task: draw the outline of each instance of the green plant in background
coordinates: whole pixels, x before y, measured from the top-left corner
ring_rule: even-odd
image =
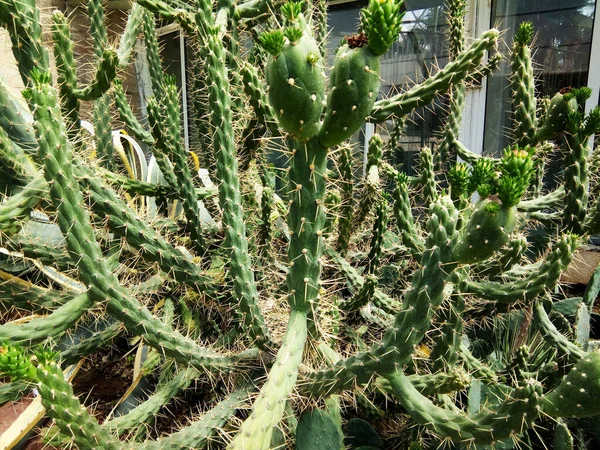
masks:
[[[527,430],[545,417],[582,419],[600,413],[592,398],[598,393],[600,362],[589,337],[589,312],[600,289],[596,274],[583,298],[561,298],[553,291],[583,238],[597,229],[597,180],[589,176],[588,137],[600,131],[600,109],[584,115],[582,104],[591,94],[584,88],[557,95],[538,118],[531,66],[531,25],[521,25],[513,47],[515,142],[499,160],[472,154],[457,140],[467,80],[486,75],[497,63],[496,55],[484,66],[483,57],[497,45],[498,32],[491,29],[467,47],[464,42],[464,1],[448,2],[452,62],[423,82],[394,97],[378,100],[380,60],[400,31],[402,3],[395,0],[371,0],[362,15],[359,33],[345,38],[328,73],[323,52],[326,23],[324,3],[224,2],[143,0],[133,4],[117,49],[109,46],[102,4],[91,0],[88,5],[96,61],[93,82],[79,87],[69,23],[61,13],[54,13],[52,30],[58,78],[53,82],[36,3],[0,0],[0,23],[9,33],[25,88],[23,99],[0,83],[0,160],[8,193],[0,209],[2,252],[13,260],[3,261],[0,307],[10,318],[20,307],[41,316],[0,325],[0,371],[10,381],[0,387],[1,401],[17,398],[36,384],[52,424],[45,435],[49,445],[85,448],[203,448],[213,439],[219,447],[246,449],[282,448],[296,441],[296,448],[383,448],[387,445],[365,421],[357,422],[345,392],[351,392],[358,415],[371,416],[375,429],[405,413],[437,439],[471,447],[531,438]],[[153,392],[101,424],[79,403],[65,374],[69,365],[104,349],[119,335],[138,336],[143,362],[139,373],[156,378]],[[440,148],[422,150],[419,178],[410,177],[385,162],[385,140],[376,134],[370,141],[365,175],[356,188],[352,149],[345,143],[366,121],[403,123],[407,114],[449,91],[450,108]],[[155,17],[178,23],[197,44],[192,58],[198,91],[193,94],[201,145],[186,154],[180,133],[180,94],[160,66]],[[148,101],[148,130],[135,118],[120,81],[138,35],[143,35],[154,94]],[[161,410],[195,382],[209,386],[204,414],[179,430],[152,440],[144,426],[158,423]],[[122,170],[111,155],[123,153],[109,134],[111,102],[131,133],[148,147],[161,174],[160,184],[134,178],[137,167],[124,157]],[[549,139],[564,152],[566,168],[561,186],[548,194],[529,186],[542,186]],[[537,261],[526,260],[527,236],[534,224],[546,232],[548,242]],[[285,154],[284,189],[276,191],[267,158],[276,147]],[[81,130],[81,102],[92,102],[96,135],[92,142]],[[218,184],[218,193],[201,188],[194,160],[203,161]],[[452,161],[456,154],[463,159],[446,172],[450,196],[442,189],[435,161]],[[36,218],[43,212],[58,245],[49,246]],[[556,422],[556,442],[569,442],[571,423]],[[519,326],[506,334],[511,346],[489,345],[506,337],[498,331],[503,320]],[[253,62],[264,61],[264,75],[246,58],[247,45]],[[146,207],[153,198],[159,207],[155,218]],[[202,199],[214,222],[206,220],[198,200]],[[484,339],[491,321],[497,340]],[[392,184],[391,195],[381,188],[386,177]]]

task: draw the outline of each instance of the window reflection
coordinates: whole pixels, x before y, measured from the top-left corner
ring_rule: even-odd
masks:
[[[579,87],[587,85],[595,4],[595,0],[494,0],[492,6],[492,24],[506,31],[504,38],[507,43],[511,43],[515,32],[521,22],[530,21],[534,24],[536,35],[534,42],[534,69],[537,77],[536,88],[537,93],[542,96],[550,96],[566,86]],[[511,92],[508,80],[510,64],[504,61],[499,72],[488,80],[484,146],[484,152],[489,155],[499,155],[503,149],[511,143]]]

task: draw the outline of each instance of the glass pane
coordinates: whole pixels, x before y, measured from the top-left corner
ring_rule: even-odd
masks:
[[[579,87],[587,85],[593,24],[595,9],[595,0],[494,0],[492,7],[492,24],[506,31],[504,38],[507,43],[511,43],[518,25],[524,21],[532,21],[537,34],[534,39],[534,68],[537,79],[536,86],[538,95],[551,96],[564,87]],[[485,126],[484,153],[498,156],[511,142],[510,135],[512,130],[511,115],[511,92],[508,79],[510,72],[509,62],[504,62],[501,66],[501,70],[488,80],[487,100]]]
[[[405,88],[423,80],[431,72],[445,65],[447,61],[445,12],[443,8],[444,0],[404,0],[405,12],[402,29],[397,42],[395,42],[389,52],[382,57],[380,98],[393,95]],[[444,99],[440,98],[434,104],[416,111],[408,122],[400,146],[395,155],[390,155],[391,163],[403,164],[408,173],[412,173],[412,161],[422,146],[431,146],[439,131],[443,115]],[[328,62],[332,63],[336,48],[343,36],[355,33],[362,7],[366,6],[366,1],[329,6],[329,21]],[[386,138],[384,128],[377,131]]]
[[[180,91],[182,86],[181,79],[181,55],[180,34],[179,30],[171,33],[165,34],[159,37],[158,41],[160,49],[160,54],[162,61],[162,63],[165,73],[175,77],[177,87]]]

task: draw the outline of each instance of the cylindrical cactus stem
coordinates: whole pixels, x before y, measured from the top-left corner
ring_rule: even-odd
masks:
[[[360,275],[348,262],[343,256],[331,248],[326,246],[325,252],[333,261],[346,278],[351,289],[356,292],[361,290],[365,283],[365,278]],[[389,312],[395,313],[400,310],[400,303],[376,288],[372,297],[373,304]]]
[[[439,318],[442,324],[440,333],[437,340],[430,357],[434,362],[433,367],[433,372],[448,371],[454,370],[459,358],[458,352],[460,347],[463,330],[463,320],[462,316],[465,306],[465,300],[461,294],[453,294],[448,305],[442,308],[439,314]]]
[[[70,294],[62,291],[50,290],[42,288],[6,273],[0,272],[2,283],[0,283],[0,293],[2,297],[0,301],[0,309],[7,312],[11,307],[18,308],[36,313],[41,311],[46,312],[54,310],[58,307],[70,301],[74,297]]]
[[[209,116],[207,97],[207,87],[205,81],[205,55],[207,51],[205,44],[200,44],[195,48],[193,48],[189,63],[191,66],[190,75],[192,86],[191,92],[188,93],[193,110],[194,129],[196,130],[194,138],[199,148],[199,157],[201,166],[209,171],[210,175],[215,173],[215,158],[211,149],[211,130]],[[212,207],[211,203],[207,202],[207,207],[212,214],[216,212],[216,208]]]
[[[116,76],[116,70],[118,63],[118,56],[114,50],[104,50],[100,59],[92,82],[87,86],[83,88],[77,88],[72,91],[73,94],[77,99],[87,101],[96,100],[105,94],[111,86],[112,82]]]
[[[557,349],[561,355],[565,355],[571,363],[578,361],[586,356],[586,352],[580,347],[570,341],[557,329],[546,312],[543,304],[541,301],[537,301],[533,306],[534,320],[535,326],[540,332],[544,339],[549,344]]]
[[[393,192],[394,201],[393,210],[396,221],[396,226],[400,235],[402,242],[414,256],[420,256],[424,249],[424,243],[417,229],[413,218],[409,195],[408,194],[408,182],[406,174],[399,172],[396,178],[396,186]]]
[[[102,166],[110,170],[114,169],[113,151],[112,134],[111,129],[110,96],[105,93],[101,97],[94,101],[93,110],[93,120],[96,142],[96,154]]]
[[[402,304],[402,310],[397,313],[394,323],[386,332],[381,342],[368,351],[359,353],[335,364],[331,368],[308,375],[310,382],[306,384],[306,391],[311,395],[320,395],[337,392],[346,388],[354,382],[362,384],[368,381],[375,371],[381,374],[390,374],[410,360],[415,347],[429,329],[433,315],[443,301],[446,282],[457,266],[453,259],[452,253],[458,234],[455,228],[458,214],[449,197],[441,197],[432,204],[430,209],[431,215],[427,225],[428,234],[426,248],[421,259],[421,269],[417,271],[413,277],[412,286],[406,295]]]
[[[261,196],[261,226],[260,226],[258,242],[259,250],[262,256],[268,256],[272,238],[272,232],[271,215],[273,211],[274,203],[274,189],[270,186],[263,186],[263,190]]]
[[[110,97],[104,93],[93,102],[93,121],[95,134],[96,148],[96,153],[101,165],[109,169],[114,168],[112,136],[111,128]],[[104,52],[108,47],[107,28],[106,30],[104,8],[101,0],[90,0],[87,5],[88,15],[90,19],[90,33],[93,38],[93,44],[94,52],[98,60],[102,60]],[[118,63],[116,54],[112,53],[111,57],[116,65],[117,61]]]
[[[514,135],[516,144],[521,147],[535,144],[535,136],[537,124],[536,115],[535,81],[533,73],[531,53],[531,43],[534,31],[532,22],[521,22],[515,36],[512,52],[512,76],[511,83],[513,98],[512,98],[515,127]]]
[[[327,239],[332,233],[336,223],[340,215],[341,196],[337,190],[327,192],[324,202],[326,210],[326,219],[323,231],[324,238]]]
[[[350,299],[342,304],[341,307],[343,310],[350,311],[356,311],[362,307],[368,304],[373,298],[378,282],[376,275],[369,274],[364,279],[364,283],[357,293]]]
[[[423,374],[408,375],[407,377],[413,386],[424,396],[444,394],[449,394],[466,389],[470,386],[472,378],[470,373],[458,367],[448,372],[442,372]],[[386,378],[381,377],[376,380],[376,386],[387,394],[394,395],[389,383]]]
[[[56,91],[49,85],[50,79],[49,74],[33,72],[33,87],[25,91],[34,112],[34,127],[39,145],[39,159],[44,162],[44,175],[50,186],[50,191],[53,203],[58,212],[58,223],[65,236],[68,250],[72,258],[77,263],[80,279],[89,287],[88,294],[91,300],[99,303],[108,300],[107,309],[108,313],[119,318],[130,332],[144,336],[148,344],[177,359],[193,366],[200,370],[220,368],[225,369],[229,368],[233,369],[232,360],[228,357],[199,346],[196,342],[189,339],[174,331],[154,316],[134,298],[126,293],[103,256],[94,234],[78,182],[74,175],[74,166],[71,145],[67,140],[65,127],[60,114]],[[251,357],[252,350],[241,358]]]
[[[465,104],[466,88],[466,84],[464,80],[452,86],[449,95],[449,114],[447,115],[445,128],[444,128],[442,141],[439,148],[439,161],[436,161],[438,167],[444,166],[446,161],[450,158],[455,158],[456,154],[455,143],[458,139]]]
[[[69,345],[61,354],[61,359],[64,364],[77,364],[81,359],[91,355],[101,349],[109,346],[117,336],[125,333],[125,329],[122,323],[116,322],[105,322],[103,326],[93,332],[84,339]]]
[[[37,371],[38,387],[46,412],[55,422],[65,436],[70,437],[79,448],[100,448],[108,450],[117,450],[121,447],[121,443],[99,424],[96,418],[90,414],[74,395],[72,387],[66,379],[65,375],[58,364],[54,362],[39,365]]]
[[[160,105],[156,97],[149,98],[147,106],[148,118],[154,137],[155,144],[159,144],[163,147],[158,147],[154,154],[158,166],[169,188],[178,190],[179,185],[177,177],[175,174],[174,168],[170,158],[174,155],[165,147],[169,144],[166,138],[163,134],[165,125],[163,118],[163,114],[167,114],[164,110],[164,104]],[[164,87],[161,87],[161,92],[163,92]]]
[[[425,426],[437,435],[457,443],[474,444],[481,445],[490,444],[523,434],[541,414],[539,406],[542,400],[542,385],[537,381],[530,378],[520,385],[492,412],[482,412],[470,415],[437,406],[427,398],[422,395],[410,382],[409,378],[400,372],[388,378],[394,394],[414,420]]]
[[[284,411],[288,396],[296,384],[299,366],[301,362],[304,347],[307,336],[307,311],[292,309],[288,323],[288,327],[274,364],[269,374],[268,379],[254,403],[252,412],[242,425],[240,430],[228,448],[241,450],[250,449],[269,449],[273,428],[283,417]]]
[[[90,0],[87,5],[87,10],[90,22],[90,33],[93,38],[94,53],[99,58],[101,57],[104,50],[108,45],[107,29],[105,23],[105,16],[104,7],[101,0]]]
[[[182,253],[171,245],[151,227],[144,221],[140,220],[135,211],[119,198],[113,190],[105,186],[87,170],[79,166],[82,173],[82,184],[86,187],[91,198],[94,212],[100,217],[108,217],[111,228],[115,234],[126,239],[129,245],[139,250],[144,258],[150,261],[157,262],[163,271],[172,275],[174,279],[195,289],[199,292],[205,292],[209,293],[214,291],[209,278],[202,274],[200,268],[190,260]]]
[[[299,32],[289,27],[286,32],[289,41],[277,50],[270,47],[271,55],[267,68],[267,77],[270,87],[269,95],[281,125],[298,139],[288,138],[288,145],[292,153],[288,174],[289,182],[289,202],[288,225],[290,232],[288,255],[289,268],[286,280],[291,313],[284,339],[268,378],[255,403],[250,417],[245,421],[229,448],[238,449],[254,448],[263,449],[269,448],[273,428],[282,418],[287,398],[295,384],[307,334],[307,314],[317,309],[320,289],[321,258],[324,247],[323,230],[325,219],[324,205],[327,147],[322,146],[316,138],[309,139],[316,131],[313,121],[319,119],[321,108],[320,103],[324,94],[324,81],[320,72],[316,72],[314,57],[318,55],[318,47],[306,29],[296,4],[290,3],[281,9],[288,23],[298,26]],[[301,83],[303,87],[292,94],[306,107],[298,116],[298,104],[290,104],[289,87]],[[290,79],[281,79],[284,68]],[[314,104],[318,99],[319,105]]]
[[[143,14],[144,8],[136,2],[132,4],[127,20],[125,28],[121,36],[117,51],[118,59],[118,66],[121,68],[125,68],[129,63],[134,47],[135,47],[143,18]]]
[[[219,199],[223,209],[223,226],[225,233],[225,247],[230,249],[229,271],[233,281],[236,298],[240,303],[244,327],[249,330],[251,336],[260,346],[269,342],[269,332],[258,304],[258,295],[249,251],[240,192],[240,183],[237,168],[236,150],[232,125],[233,119],[231,108],[228,77],[223,46],[218,33],[218,28],[208,28],[206,38],[209,51],[206,64],[209,101],[212,106],[210,118],[214,131],[213,142],[217,165],[217,177],[221,182],[219,186]]]
[[[537,198],[541,196],[544,186],[544,180],[546,169],[546,158],[549,152],[551,152],[554,148],[554,144],[549,141],[537,145],[536,149],[535,170],[529,191],[530,191],[531,198]]]
[[[31,180],[21,191],[4,201],[0,206],[0,230],[4,235],[9,236],[16,234],[20,231],[24,223],[29,220],[31,211],[37,206],[44,197],[47,192],[48,187],[45,179],[40,175]]]
[[[144,129],[144,128],[136,118],[132,111],[123,89],[121,80],[117,79],[113,83],[114,87],[113,91],[115,103],[119,112],[119,115],[121,119],[131,131],[137,139],[149,146],[154,146],[155,141],[151,133]]]
[[[161,409],[190,385],[190,384],[201,375],[196,369],[189,367],[180,371],[176,375],[161,386],[145,401],[129,411],[128,413],[111,419],[105,422],[102,426],[110,431],[117,436],[121,436],[128,433],[133,429],[137,428],[144,423],[154,419]]]
[[[71,36],[69,23],[62,12],[57,11],[52,14],[52,33],[55,44],[55,48],[54,52],[58,77],[57,81],[59,86],[61,98],[61,107],[71,139],[75,137],[79,128],[79,100],[73,95],[73,91],[77,88],[77,68],[74,56],[74,44]]]
[[[587,215],[587,219],[584,226],[585,233],[589,235],[596,234],[600,231],[600,196],[598,196],[595,201],[591,206]]]
[[[546,289],[552,289],[558,281],[562,272],[571,262],[575,251],[578,245],[577,239],[571,235],[564,235],[555,243],[553,248],[540,267],[534,272],[520,280],[507,282],[483,281],[471,281],[464,278],[458,285],[461,292],[478,296],[488,300],[495,301],[500,304],[506,304],[522,300],[531,301]]]
[[[162,86],[164,86],[163,72],[160,58],[159,47],[156,32],[156,28],[154,16],[150,11],[144,8],[144,11],[142,19],[142,29],[143,31],[146,54],[152,87],[153,93],[156,97],[160,97],[162,94]]]
[[[588,193],[590,201],[594,201],[596,198],[600,197],[600,152],[596,149],[589,155],[588,162],[589,172],[590,176],[589,185],[589,193]]]
[[[351,235],[354,212],[354,197],[353,192],[354,184],[354,180],[352,164],[352,152],[351,147],[347,145],[343,145],[340,149],[339,166],[340,179],[339,181],[342,198],[338,228],[338,235],[336,244],[336,248],[340,254],[345,255],[348,250]]]
[[[382,161],[383,155],[383,142],[380,136],[375,133],[369,141],[367,157],[366,175],[363,181],[363,186],[360,193],[359,203],[356,209],[353,221],[353,231],[358,230],[372,210],[373,205],[381,195],[380,179],[379,170],[379,165]]]
[[[448,26],[448,31],[449,43],[448,47],[450,59],[455,60],[459,54],[463,52],[465,48],[465,26],[466,0],[447,0],[445,6],[447,10],[446,13],[446,19]]]
[[[266,93],[264,92],[263,87],[264,82],[262,82],[255,66],[245,61],[241,66],[241,73],[244,85],[245,92],[248,97],[257,119],[268,127],[274,134],[278,134],[275,122],[275,114],[270,104]]]
[[[317,0],[315,5],[313,6],[312,15],[312,21],[315,28],[315,36],[316,40],[319,45],[320,51],[325,60],[327,57],[326,52],[327,48],[328,22],[327,4],[326,0]]]
[[[451,87],[449,95],[449,109],[441,143],[439,149],[437,165],[445,166],[448,158],[454,156],[453,144],[458,138],[464,107],[466,88],[466,82],[463,80]],[[451,61],[456,59],[459,54],[464,51],[465,45],[465,24],[466,0],[449,0],[446,2],[449,45],[449,53]]]
[[[25,86],[30,86],[31,82],[31,76],[34,69],[45,71],[49,69],[49,60],[47,50],[43,43],[42,34],[42,22],[40,16],[40,11],[36,4],[35,0],[16,1],[10,0],[0,2],[0,26],[6,28],[9,33],[12,45],[13,54],[17,62],[22,81]]]
[[[567,94],[557,93],[551,100],[545,110],[544,115],[539,117],[541,124],[538,124],[538,128],[535,135],[535,141],[540,142],[555,139],[561,135],[565,129],[567,118],[570,113],[577,111],[579,107],[576,98]]]
[[[376,218],[373,227],[373,232],[368,256],[367,273],[372,274],[377,274],[382,251],[384,234],[387,230],[389,208],[387,199],[384,195],[376,206]]]
[[[431,204],[438,196],[436,179],[435,178],[435,169],[432,151],[428,147],[424,147],[420,152],[419,175],[421,184],[423,189],[422,196],[425,203],[427,205]]]
[[[324,206],[326,161],[327,149],[321,146],[315,138],[307,142],[288,141],[292,149],[292,156],[289,173],[289,203],[288,224],[290,232],[290,242],[288,250],[288,259],[290,266],[287,277],[288,293],[288,302],[292,308],[307,312],[317,307],[319,291],[319,281],[321,270],[321,258],[324,248],[324,242],[322,237],[325,218]]]
[[[131,446],[133,450],[151,450],[203,448],[216,437],[214,435],[221,431],[227,422],[235,413],[239,409],[243,406],[248,396],[248,391],[244,389],[238,389],[221,401],[208,411],[199,419],[186,426],[179,431],[153,441],[147,441],[137,444]]]
[[[588,198],[587,186],[588,182],[587,160],[589,151],[587,143],[588,140],[583,131],[583,118],[581,114],[577,112],[569,115],[567,120],[565,140],[567,145],[567,149],[565,161],[564,185],[565,189],[565,201],[563,213],[563,228],[567,231],[580,235],[584,234],[583,224],[584,224],[586,217]]]
[[[435,99],[437,95],[448,90],[450,86],[465,78],[472,70],[478,66],[486,52],[493,48],[496,44],[499,36],[499,30],[493,29],[485,32],[453,61],[449,63],[441,70],[421,83],[415,86],[404,93],[382,100],[375,102],[370,117],[371,121],[377,123],[384,122],[393,116],[402,117],[417,108],[428,104]]]
[[[30,346],[50,338],[56,338],[73,326],[81,317],[85,313],[92,307],[93,303],[92,299],[86,294],[80,294],[46,316],[34,319],[26,323],[20,324],[6,323],[0,326],[0,342],[23,343],[27,342]]]
[[[173,160],[174,164],[174,173],[177,179],[177,185],[183,201],[183,207],[188,223],[188,227],[192,243],[191,247],[199,254],[205,250],[205,243],[202,234],[202,226],[199,215],[198,200],[195,189],[192,173],[189,167],[187,152],[184,148],[180,125],[179,96],[174,80],[168,79],[163,89],[164,96],[159,102],[155,99],[148,100],[148,110],[154,112],[148,116],[151,120],[152,132],[155,137],[156,143],[155,147]],[[164,113],[163,120],[157,123],[155,121],[159,113],[156,109],[162,107]]]

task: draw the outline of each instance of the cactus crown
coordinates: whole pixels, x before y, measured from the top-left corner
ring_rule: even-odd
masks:
[[[23,380],[34,381],[35,379],[36,370],[31,358],[22,347],[8,344],[0,344],[0,376],[7,376],[14,380]]]
[[[402,1],[392,0],[371,0],[366,8],[362,10],[362,29],[368,40],[369,49],[376,55],[383,55],[397,38],[400,30],[403,15],[400,11],[402,5]]]
[[[285,37],[289,40],[292,45],[294,45],[299,41],[303,34],[303,30],[297,27],[293,26],[289,27],[287,27],[284,31],[284,33]]]
[[[483,199],[493,193],[493,182],[495,175],[495,168],[490,160],[481,158],[477,160],[473,166],[469,183],[469,192],[478,192]]]
[[[501,168],[502,174],[498,182],[498,195],[505,206],[510,207],[517,204],[529,185],[530,179],[535,169],[533,158],[535,148],[527,146],[523,148],[506,149],[503,157],[501,161]]]
[[[302,2],[289,1],[281,6],[281,12],[286,21],[291,24],[295,24],[300,16],[302,12]]]
[[[534,31],[533,22],[525,21],[520,24],[516,32],[514,40],[517,45],[526,46],[531,44],[533,37]]]
[[[276,58],[281,52],[285,43],[284,34],[281,30],[272,30],[264,33],[260,35],[259,41],[262,47],[270,54]]]
[[[468,167],[466,163],[457,163],[449,169],[448,175],[448,179],[451,189],[451,195],[454,200],[469,193],[469,188],[471,176]]]

